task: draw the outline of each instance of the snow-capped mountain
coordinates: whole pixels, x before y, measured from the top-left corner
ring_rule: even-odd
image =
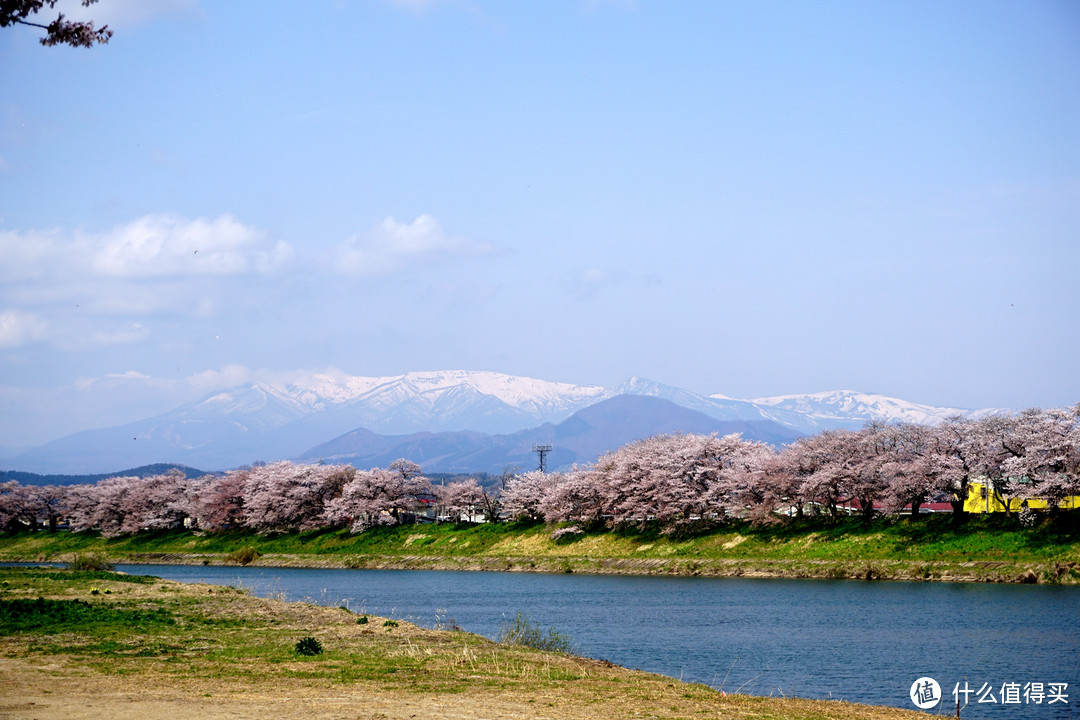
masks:
[[[359,425],[381,432],[410,432],[418,430],[473,430],[485,432],[509,432],[545,422],[558,421],[596,400],[603,392],[603,387],[573,385],[484,371],[446,371],[442,372],[416,372],[392,378],[377,378],[368,389],[341,403],[350,415],[365,420]]]
[[[739,400],[720,395],[706,396],[636,377],[610,388],[554,382],[483,371],[412,372],[392,377],[349,376],[339,373],[309,374],[289,382],[260,382],[226,390],[152,418],[116,427],[85,431],[61,438],[9,459],[8,466],[21,470],[50,473],[90,473],[159,462],[174,462],[207,469],[224,469],[257,461],[289,458],[357,429],[388,436],[421,433],[468,432],[504,436],[547,424],[558,424],[587,407],[622,396],[656,397],[722,422],[776,423],[782,433],[810,434],[835,427],[858,428],[870,421],[936,423],[963,411],[915,404],[891,398],[848,391]]]
[[[339,374],[314,374],[287,382],[259,382],[221,391],[153,418],[111,428],[88,430],[63,437],[9,459],[7,465],[35,472],[56,473],[107,472],[115,468],[157,462],[163,458],[202,468],[215,469],[233,467],[259,460],[292,457],[317,444],[360,427],[384,434],[465,430],[492,433],[513,432],[549,422],[560,422],[602,395],[603,388],[545,381],[490,372],[447,371],[443,372],[416,372],[394,377],[364,377]]]
[[[806,423],[799,413],[782,408],[768,407],[749,400],[740,400],[717,394],[709,396],[702,396],[680,388],[651,381],[643,378],[634,377],[629,380],[604,391],[601,400],[622,395],[637,395],[663,398],[683,407],[695,410],[716,419],[725,420],[760,421],[772,421],[801,431]]]
[[[952,408],[929,406],[880,395],[845,390],[808,394],[786,395],[753,399],[748,401],[758,407],[783,414],[789,418],[798,418],[792,426],[809,433],[832,428],[858,428],[869,422],[898,422],[929,425],[937,425],[952,416],[977,417],[999,411],[994,409],[974,411]]]
[[[399,376],[379,377],[315,374],[286,383],[259,382],[224,391],[178,409],[167,415],[185,419],[259,417],[261,423],[278,426],[318,415],[318,424],[329,427],[342,423],[349,429],[360,426],[383,433],[454,430],[472,430],[484,432],[508,432],[547,422],[558,421],[603,397],[604,387],[580,386],[484,371],[443,371],[439,372],[414,372]]]

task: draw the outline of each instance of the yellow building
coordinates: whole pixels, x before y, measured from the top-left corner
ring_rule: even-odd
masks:
[[[964,504],[965,512],[972,513],[1005,512],[1005,506],[997,495],[993,492],[992,487],[988,498],[985,483],[969,482],[968,495]],[[1046,500],[1038,498],[1023,500],[1019,498],[1011,498],[1008,500],[1010,512],[1018,512],[1026,506],[1034,510],[1045,510],[1049,507]],[[1075,509],[1080,508],[1080,496],[1068,496],[1060,505],[1060,509]]]

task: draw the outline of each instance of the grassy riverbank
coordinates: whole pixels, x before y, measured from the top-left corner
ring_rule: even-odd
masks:
[[[498,643],[466,632],[422,629],[403,621],[357,615],[345,609],[259,599],[241,589],[176,583],[145,577],[51,569],[0,568],[0,717],[50,720],[110,717],[119,720],[153,720],[177,717],[222,718],[275,716],[283,719],[440,717],[447,718],[561,718],[582,720],[647,717],[682,718],[710,717],[772,719],[892,719],[926,717],[919,713],[844,703],[726,695],[708,687],[623,668],[605,662]],[[311,636],[323,647],[320,654],[298,655],[296,644]]]
[[[286,566],[498,570],[642,574],[1026,582],[1080,584],[1080,513],[1070,513],[1028,529],[1003,516],[974,517],[957,527],[944,515],[917,521],[882,519],[865,528],[856,518],[834,523],[815,521],[758,527],[742,524],[696,537],[680,539],[653,532],[623,533],[600,531],[552,541],[550,527],[512,524],[466,526],[426,525],[377,528],[355,535],[342,530],[263,536],[248,532],[207,534],[173,531],[107,539],[91,534],[36,532],[0,536],[0,561],[66,561],[75,553],[99,553],[116,562],[211,564],[248,564]]]

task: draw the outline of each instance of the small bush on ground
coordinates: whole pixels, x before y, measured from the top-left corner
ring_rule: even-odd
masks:
[[[323,652],[322,644],[314,637],[308,636],[297,642],[295,646],[295,652],[300,655],[309,656],[319,655]]]
[[[257,549],[251,546],[248,546],[231,552],[226,555],[226,561],[230,563],[236,563],[245,566],[257,559],[260,555]]]
[[[572,641],[569,635],[557,632],[553,625],[545,631],[537,624],[532,622],[527,614],[519,612],[511,623],[504,622],[499,637],[499,642],[508,645],[519,645],[545,651],[568,653],[573,651]]]

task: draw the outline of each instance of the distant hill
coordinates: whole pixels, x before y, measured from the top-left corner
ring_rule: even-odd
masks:
[[[529,450],[496,450],[476,436],[537,437],[536,428],[556,427],[582,411],[623,396],[657,398],[724,424],[717,432],[738,431],[765,438],[813,434],[830,428],[859,428],[869,421],[936,423],[953,414],[976,416],[990,411],[971,412],[920,405],[902,400],[847,391],[741,400],[718,395],[706,396],[638,377],[608,388],[545,381],[484,371],[431,371],[391,377],[362,377],[339,374],[310,374],[292,383],[252,383],[215,393],[162,414],[120,426],[86,430],[57,439],[7,458],[4,466],[42,474],[99,475],[114,468],[166,463],[219,470],[299,456],[363,427],[373,436],[362,446],[371,457],[383,457],[376,449],[391,443],[422,454],[434,465],[454,456],[455,471],[497,471],[500,460],[531,466]],[[629,420],[611,416],[591,416],[597,424],[589,437],[600,438],[605,431],[600,425],[625,425]],[[567,450],[563,459],[588,457],[602,444],[599,439],[578,452]],[[457,468],[470,452],[482,466]],[[668,423],[665,432],[695,428]],[[611,430],[611,437],[627,437],[626,432]],[[638,413],[636,406],[626,407],[627,412]]]
[[[407,458],[419,464],[425,471],[446,473],[479,471],[496,474],[507,468],[530,470],[537,466],[537,457],[531,449],[535,444],[550,444],[553,448],[548,457],[548,469],[556,470],[594,461],[599,455],[630,442],[659,434],[682,432],[721,435],[740,433],[746,438],[778,446],[796,440],[800,434],[777,423],[765,420],[718,420],[659,397],[619,395],[581,410],[558,424],[548,423],[511,434],[495,435],[467,431],[434,433],[428,432],[389,436],[359,428],[302,453],[296,459],[302,462],[348,463],[360,468],[383,467],[398,458]]]
[[[113,477],[147,477],[169,473],[173,470],[180,470],[189,479],[199,478],[209,474],[201,470],[181,465],[158,463],[109,473],[80,475],[48,475],[19,471],[0,471],[0,482],[15,481],[22,485],[31,485],[38,486],[53,485],[62,486],[84,484],[93,484],[105,479]]]

